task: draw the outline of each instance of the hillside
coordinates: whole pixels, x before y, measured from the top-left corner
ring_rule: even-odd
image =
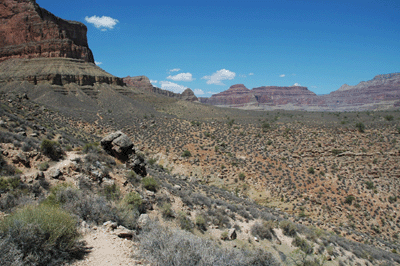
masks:
[[[62,54],[59,50],[51,55],[26,54],[16,49],[13,58],[5,58],[0,64],[0,258],[3,265],[97,265],[105,264],[158,265],[399,265],[400,192],[400,114],[398,110],[345,112],[309,112],[297,110],[259,111],[267,106],[273,109],[285,106],[301,109],[304,102],[313,108],[332,108],[336,99],[315,104],[328,96],[317,96],[304,87],[261,87],[250,90],[240,83],[213,98],[223,106],[233,105],[251,110],[226,108],[198,103],[191,90],[177,95],[153,87],[145,76],[122,79],[107,73],[84,56],[75,59],[75,54]],[[373,81],[353,87],[347,86],[329,96],[344,100],[340,108],[375,106],[378,102],[346,102],[357,91],[360,99],[365,90],[378,94],[379,86],[391,84],[393,95],[386,94],[378,100],[396,99],[398,74],[377,76]],[[81,24],[62,20],[42,9],[32,0],[2,2],[6,10],[26,10],[33,13],[35,19],[48,19],[50,29]],[[30,43],[30,39],[21,39],[19,45]],[[61,36],[49,34],[51,42]],[[85,33],[85,28],[78,26],[80,35]],[[77,40],[67,38],[69,45]],[[4,11],[1,18],[8,19]]]

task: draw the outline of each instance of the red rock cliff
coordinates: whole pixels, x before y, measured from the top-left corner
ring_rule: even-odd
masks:
[[[86,33],[87,29],[84,24],[77,22],[64,20],[41,8],[37,5],[35,0],[1,0],[0,5],[0,62],[12,58],[35,58],[42,57],[47,58],[60,57],[78,59],[83,59],[84,61],[94,63],[94,58],[92,53],[88,46]]]

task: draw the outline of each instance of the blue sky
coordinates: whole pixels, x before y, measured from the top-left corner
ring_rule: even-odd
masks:
[[[338,89],[342,84],[355,85],[362,81],[370,80],[376,75],[396,72],[400,72],[400,1],[368,1],[337,0],[333,1],[315,0],[238,1],[234,0],[194,1],[118,1],[90,0],[86,1],[68,0],[70,1],[37,0],[38,4],[61,18],[83,22],[88,28],[88,40],[96,61],[104,70],[118,77],[145,75],[152,81],[154,86],[179,92],[188,87],[195,91],[197,96],[207,97],[227,89],[232,85],[242,83],[248,88],[271,85],[284,86],[301,85],[318,94],[325,94]]]

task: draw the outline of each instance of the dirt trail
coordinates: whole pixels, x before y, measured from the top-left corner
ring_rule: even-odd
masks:
[[[86,247],[89,248],[89,252],[83,260],[77,261],[71,264],[73,266],[92,266],[137,265],[150,265],[141,260],[139,260],[132,258],[132,254],[137,250],[137,243],[133,241],[121,238],[106,231],[105,227],[100,227],[96,230],[92,229],[84,235],[84,240],[87,242]]]

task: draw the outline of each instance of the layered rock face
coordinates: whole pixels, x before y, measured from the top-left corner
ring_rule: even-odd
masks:
[[[217,94],[213,95],[209,98],[200,98],[200,102],[208,104],[231,107],[248,108],[255,108],[268,110],[277,108],[290,110],[294,109],[299,110],[330,111],[349,111],[373,109],[386,109],[400,106],[400,73],[394,73],[390,74],[380,75],[369,81],[359,83],[358,85],[352,86],[345,84],[339,89],[327,95],[318,96],[305,87],[297,86],[286,87],[266,86],[255,88],[251,90],[247,89],[243,84],[233,85],[227,90]]]
[[[27,81],[33,84],[43,84],[60,85],[60,86],[72,83],[75,83],[82,86],[106,83],[107,84],[117,85],[121,86],[124,85],[123,80],[108,73],[99,67],[92,63],[89,63],[82,60],[66,58],[36,58],[32,59],[10,59],[1,63],[0,64],[0,83],[4,82]]]
[[[84,24],[59,18],[37,5],[35,0],[1,0],[0,5],[0,82],[27,81],[37,84],[65,85],[71,83],[75,83],[81,86],[92,85],[99,83],[104,83],[116,85],[125,85],[121,79],[106,72],[94,64],[94,58],[87,41],[87,29]]]
[[[194,94],[194,93],[191,89],[187,89],[183,92],[181,94],[172,92],[170,91],[161,89],[152,85],[148,77],[144,76],[138,76],[132,77],[128,76],[128,77],[123,78],[123,80],[127,86],[128,86],[144,90],[150,92],[162,95],[168,97],[185,100],[188,101],[198,101],[198,99]]]
[[[87,29],[84,24],[77,22],[64,20],[41,8],[37,5],[35,0],[2,0],[0,3],[0,62],[13,58],[49,58],[60,57],[77,59],[81,59],[87,62],[94,63],[94,58],[92,53],[88,46],[87,37],[86,38]]]

